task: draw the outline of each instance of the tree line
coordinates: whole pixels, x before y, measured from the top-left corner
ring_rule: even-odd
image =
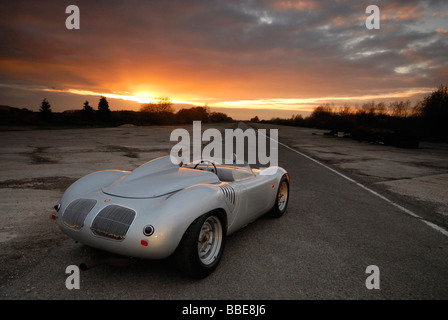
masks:
[[[360,140],[370,140],[407,147],[416,147],[420,140],[440,141],[448,142],[448,86],[442,85],[414,105],[408,100],[404,101],[396,101],[389,103],[371,101],[360,105],[343,104],[337,107],[333,102],[317,106],[307,118],[300,115],[293,115],[290,119],[273,118],[267,121],[260,122],[325,129],[332,133],[343,132],[347,135]],[[259,117],[255,117],[250,120],[257,122]]]
[[[140,110],[136,111],[122,110],[124,111],[111,111],[106,97],[101,96],[99,100],[96,110],[90,105],[89,101],[85,101],[81,109],[77,110],[71,110],[58,113],[52,111],[50,102],[45,98],[42,101],[38,112],[34,112],[25,108],[21,109],[8,107],[0,108],[0,113],[1,117],[0,124],[7,125],[30,125],[53,126],[117,126],[125,124],[130,124],[138,126],[155,125],[164,125],[187,124],[195,120],[199,120],[204,123],[215,122],[230,122],[234,120],[225,113],[217,112],[213,112],[206,106],[199,106],[188,108],[183,108],[175,112],[170,98],[166,97],[158,98],[153,102],[141,105]]]

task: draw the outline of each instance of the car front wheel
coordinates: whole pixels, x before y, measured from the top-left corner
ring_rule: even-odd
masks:
[[[185,233],[175,253],[175,258],[178,266],[182,272],[188,276],[196,278],[204,278],[213,272],[219,263],[223,254],[225,244],[226,236],[224,218],[221,212],[217,211],[212,211],[196,219],[190,226]]]

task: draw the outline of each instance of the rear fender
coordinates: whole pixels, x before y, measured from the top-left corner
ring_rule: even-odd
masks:
[[[158,209],[158,215],[150,217],[155,229],[154,235],[157,236],[159,244],[166,247],[162,251],[173,253],[179,244],[187,228],[199,217],[213,210],[220,210],[224,215],[225,219],[227,219],[227,210],[226,205],[223,199],[222,192],[216,186],[208,185],[196,185],[178,192],[168,197],[163,204]],[[227,220],[223,224],[227,225]],[[227,229],[226,226],[224,231],[225,233]]]

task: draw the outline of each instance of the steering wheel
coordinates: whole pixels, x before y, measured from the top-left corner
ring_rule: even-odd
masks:
[[[205,165],[207,169],[210,165],[212,165],[214,169],[214,172],[217,176],[217,170],[216,166],[213,161],[209,160],[201,160],[201,161],[197,163],[194,167],[195,170],[199,165]]]

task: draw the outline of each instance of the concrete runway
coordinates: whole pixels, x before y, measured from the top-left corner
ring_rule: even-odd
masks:
[[[0,299],[228,299],[285,300],[308,299],[448,299],[448,237],[397,207],[345,178],[294,151],[295,147],[279,146],[279,164],[291,174],[291,193],[287,213],[279,219],[261,218],[229,237],[221,264],[211,276],[200,281],[186,279],[179,274],[170,260],[158,261],[133,260],[128,267],[101,266],[81,273],[80,289],[68,290],[65,285],[68,276],[65,272],[67,266],[76,265],[98,254],[95,250],[74,242],[63,235],[49,218],[51,208],[62,194],[63,187],[78,176],[94,170],[100,166],[99,159],[109,159],[105,166],[127,170],[170,150],[169,133],[173,128],[160,128],[156,136],[153,129],[101,129],[49,132],[56,138],[43,145],[37,137],[43,132],[1,132],[3,151],[3,169],[0,173],[3,185],[0,191],[5,202],[1,212],[2,228],[0,232],[2,261]],[[421,212],[429,210],[417,202],[407,203],[402,197],[368,181],[360,181],[376,192],[414,212]],[[380,272],[378,289],[366,289],[366,267],[376,265]],[[49,183],[44,178],[39,190],[38,176],[61,177],[61,187],[42,188]],[[21,165],[36,168],[37,172],[29,174],[22,173]],[[14,153],[28,156],[22,163],[14,160]],[[71,145],[66,145],[65,135],[77,136]],[[65,158],[61,155],[68,151],[72,153],[72,157]],[[348,172],[343,172],[347,177],[360,180]],[[58,150],[50,156],[49,152],[53,147]],[[142,139],[131,139],[140,134]],[[27,176],[36,180],[30,180],[26,183]],[[119,138],[113,138],[119,132]],[[34,158],[29,158],[34,151]]]

